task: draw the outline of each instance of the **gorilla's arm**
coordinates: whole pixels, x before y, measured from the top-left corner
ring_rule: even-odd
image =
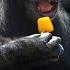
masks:
[[[47,60],[47,54],[44,50],[43,52],[43,45],[45,45],[36,39],[35,40],[33,39],[28,39],[20,38],[22,39],[13,40],[15,41],[10,41],[10,42],[0,46],[0,63],[1,69],[4,68],[14,68],[12,67],[16,65],[18,68],[18,66],[21,67],[19,65],[23,66],[23,70],[25,67],[28,68],[28,65],[31,65],[36,63],[37,65],[39,63],[40,65],[40,61]]]
[[[1,70],[3,68],[14,68],[12,67],[17,66],[17,68],[22,66],[24,68],[22,69],[28,68],[29,65],[29,67],[36,66],[45,64],[49,64],[48,63],[51,58],[55,58],[53,57],[56,56],[58,60],[58,55],[62,54],[63,49],[61,45],[59,46],[56,47],[58,48],[51,48],[52,45],[52,47],[58,45],[59,42],[60,44],[60,38],[58,37],[54,37],[57,38],[58,38],[57,41],[54,39],[55,40],[52,39],[48,42],[50,36],[46,37],[48,36],[44,37],[43,36],[41,37],[40,35],[40,38],[38,34],[37,36],[31,35],[33,36],[24,37],[9,41],[10,42],[6,41],[6,43],[4,38],[4,42],[2,37],[2,41],[0,41],[1,42],[4,44],[0,46],[0,64],[1,68],[0,66]],[[57,61],[56,59],[55,61]],[[46,43],[47,42],[49,43]]]
[[[47,56],[48,58],[47,52],[45,50],[46,46],[45,48],[45,43],[41,41],[37,38],[33,39],[29,38],[31,39],[24,38],[20,38],[9,42],[5,44],[0,46],[0,66],[3,67],[1,66],[5,67],[4,66],[8,67],[11,66],[11,68],[13,67],[11,65],[15,66],[13,65],[18,65],[17,68],[19,65],[23,65],[23,69],[25,66],[31,65],[37,63],[35,64],[40,64],[40,62],[41,62],[45,63],[43,62],[47,61]]]

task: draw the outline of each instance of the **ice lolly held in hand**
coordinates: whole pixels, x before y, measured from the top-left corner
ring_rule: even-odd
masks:
[[[40,33],[43,32],[53,32],[54,30],[54,28],[50,17],[40,17],[42,18],[38,18],[37,22],[38,26],[38,30]]]

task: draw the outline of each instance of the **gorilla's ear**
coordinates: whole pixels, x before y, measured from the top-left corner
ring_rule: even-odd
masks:
[[[63,6],[69,14],[70,12],[70,0],[61,0],[61,2]]]

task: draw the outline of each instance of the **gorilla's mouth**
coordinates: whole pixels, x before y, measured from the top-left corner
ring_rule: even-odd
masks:
[[[57,2],[51,1],[50,2],[45,0],[37,0],[36,2],[36,6],[37,10],[41,16],[50,16],[50,17],[54,15],[56,11],[58,3],[57,5]]]

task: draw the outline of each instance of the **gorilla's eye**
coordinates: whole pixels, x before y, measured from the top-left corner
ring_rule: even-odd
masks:
[[[47,0],[38,0],[36,1],[36,8],[37,8],[37,11],[43,15],[45,14],[45,16],[49,14],[49,15],[54,12],[56,9],[57,8],[57,4],[58,4],[57,2],[54,1],[47,1]],[[49,14],[50,13],[50,14]]]

